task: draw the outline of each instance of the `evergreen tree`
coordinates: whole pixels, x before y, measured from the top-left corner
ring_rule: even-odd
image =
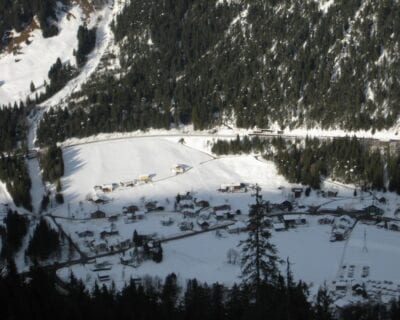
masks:
[[[320,287],[317,294],[315,305],[315,315],[316,319],[321,320],[332,320],[334,319],[334,315],[332,309],[332,305],[333,301],[330,295],[327,287],[325,283],[324,286]]]
[[[3,238],[1,252],[1,258],[12,257],[20,248],[22,244],[22,241],[28,230],[29,222],[28,218],[22,215],[17,212],[9,210],[6,217],[4,219],[5,227],[5,234]]]
[[[48,223],[45,218],[41,218],[41,219],[35,229],[32,237],[30,241],[27,249],[26,254],[33,259],[37,258],[41,260],[46,260],[52,253],[57,253],[60,247],[60,236],[58,232],[52,229]]]
[[[257,298],[259,297],[260,289],[262,282],[270,283],[275,281],[279,273],[278,263],[280,261],[277,255],[277,248],[270,242],[271,234],[265,227],[265,219],[266,203],[262,199],[260,192],[260,187],[256,186],[255,200],[256,202],[251,208],[249,214],[249,231],[248,238],[239,244],[242,250],[241,264],[242,266],[242,279],[244,284],[250,286],[255,293]]]

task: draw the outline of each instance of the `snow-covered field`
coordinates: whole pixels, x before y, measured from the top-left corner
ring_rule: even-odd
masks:
[[[354,264],[355,270],[353,279],[361,280],[361,271],[363,266],[369,266],[370,278],[376,280],[400,280],[400,233],[396,231],[391,231],[360,223],[354,228],[348,244],[346,248],[343,265],[349,266]],[[346,273],[344,278],[348,278]],[[365,233],[365,242],[364,240]]]
[[[94,192],[93,188],[97,185],[116,183],[133,180],[144,174],[153,175],[152,182],[125,189],[120,188],[108,195],[115,200],[104,208],[111,211],[120,210],[123,205],[142,201],[143,197],[149,200],[157,200],[163,204],[166,198],[174,197],[179,193],[190,191],[195,191],[197,197],[206,200],[215,205],[222,204],[228,201],[237,209],[247,212],[251,197],[251,193],[227,194],[218,194],[216,190],[223,184],[238,182],[257,183],[261,186],[265,197],[275,201],[284,200],[285,196],[278,186],[289,186],[283,177],[278,175],[275,166],[269,162],[261,162],[250,156],[237,156],[215,159],[208,154],[170,140],[161,138],[133,138],[119,141],[92,143],[64,149],[65,174],[62,181],[66,203],[70,203],[70,208],[76,208],[80,201],[84,201],[87,195]],[[183,164],[189,166],[190,170],[180,175],[175,175],[171,169],[176,164]]]

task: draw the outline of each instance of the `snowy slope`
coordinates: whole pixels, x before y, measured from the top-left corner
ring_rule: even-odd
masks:
[[[24,101],[28,95],[34,100],[35,93],[43,91],[43,84],[45,80],[48,81],[48,72],[51,66],[55,63],[58,56],[63,63],[68,62],[76,66],[75,58],[72,51],[77,48],[77,32],[80,25],[86,24],[90,27],[96,26],[98,29],[96,47],[94,51],[88,58],[88,62],[83,69],[78,79],[74,79],[67,90],[59,92],[51,101],[47,102],[53,105],[58,103],[60,99],[71,93],[71,91],[87,79],[97,66],[100,59],[108,43],[111,32],[109,26],[113,11],[112,0],[110,0],[110,4],[99,11],[94,11],[88,16],[79,6],[75,5],[67,12],[60,11],[59,16],[59,28],[60,32],[57,36],[49,38],[43,38],[40,28],[32,31],[29,37],[30,44],[22,43],[17,56],[10,53],[4,53],[0,58],[0,97],[0,105],[5,104],[12,103],[20,100]],[[32,80],[38,90],[31,95],[30,88],[30,84]]]
[[[6,188],[6,184],[0,181],[0,204],[4,204],[11,203],[13,202],[11,197]],[[1,211],[1,207],[0,209]]]
[[[92,193],[95,185],[107,184],[133,180],[143,174],[150,174],[154,175],[152,183],[139,185],[132,188],[118,189],[109,195],[114,199],[113,204],[107,205],[110,211],[120,211],[123,205],[140,201],[143,197],[163,201],[168,197],[174,197],[179,193],[193,190],[197,193],[198,197],[206,199],[216,205],[228,199],[234,208],[247,212],[247,204],[251,202],[251,193],[225,194],[216,196],[217,190],[222,184],[238,182],[257,183],[263,188],[263,192],[268,199],[279,201],[285,199],[285,195],[277,187],[288,185],[284,178],[278,174],[274,165],[269,162],[261,162],[250,156],[230,157],[215,159],[208,154],[163,138],[131,138],[131,139],[94,143],[72,147],[64,149],[65,174],[62,180],[64,197],[72,208],[78,206],[79,201],[84,201],[87,194]],[[176,164],[184,164],[192,168],[182,175],[175,175],[170,169]]]
[[[52,97],[43,103],[42,106],[50,107],[51,106],[55,106],[68,97],[75,91],[79,90],[82,84],[86,82],[87,80],[97,68],[103,55],[110,43],[111,39],[113,39],[113,35],[110,26],[111,21],[120,10],[125,0],[106,0],[108,4],[103,7],[102,10],[95,12],[92,16],[90,26],[96,26],[97,30],[95,47],[91,54],[88,55],[87,62],[80,72],[78,76],[70,81],[66,86]]]
[[[69,14],[60,15],[59,29],[60,31],[57,36],[49,38],[43,38],[42,31],[39,29],[34,30],[29,37],[30,44],[22,43],[18,56],[11,53],[4,54],[0,58],[0,80],[4,83],[0,88],[0,105],[5,104],[12,103],[20,100],[25,101],[27,95],[30,94],[30,83],[33,82],[37,88],[42,87],[44,80],[48,81],[47,74],[51,66],[59,56],[63,63],[68,62],[75,65],[75,59],[73,55],[73,51],[77,46],[77,31],[79,27],[84,21],[84,17],[81,9],[75,6],[70,10]]]

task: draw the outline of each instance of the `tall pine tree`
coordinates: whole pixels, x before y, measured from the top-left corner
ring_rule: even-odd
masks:
[[[249,286],[258,298],[260,287],[263,282],[269,283],[274,281],[277,277],[279,273],[278,264],[280,260],[277,255],[277,250],[274,244],[270,243],[271,233],[265,229],[265,214],[267,206],[267,202],[263,201],[260,193],[261,189],[258,185],[256,189],[255,197],[256,203],[252,205],[249,214],[249,222],[250,230],[247,240],[241,241],[239,245],[242,249],[241,265],[242,267],[242,279],[244,284]]]

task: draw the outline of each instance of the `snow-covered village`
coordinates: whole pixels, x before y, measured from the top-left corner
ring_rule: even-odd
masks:
[[[41,216],[62,236],[62,249],[44,264],[50,268],[55,268],[60,279],[68,279],[71,272],[91,287],[96,281],[121,288],[130,279],[141,281],[148,275],[163,277],[174,271],[182,280],[196,278],[204,281],[232,284],[240,280],[240,243],[252,227],[249,221],[249,212],[257,186],[265,202],[263,209],[265,228],[269,230],[283,260],[290,259],[295,277],[311,284],[310,290],[315,294],[319,287],[326,283],[334,294],[338,306],[354,301],[363,301],[364,293],[385,303],[400,295],[400,282],[396,281],[400,263],[400,200],[396,194],[390,193],[363,191],[354,186],[326,180],[320,190],[312,190],[308,187],[289,183],[278,173],[273,163],[260,159],[255,155],[216,157],[209,151],[214,138],[185,135],[172,137],[161,134],[117,139],[76,143],[63,147],[65,174],[61,180],[64,202],[61,206],[52,198],[47,209],[36,215],[28,215],[33,223]],[[26,238],[16,261],[19,270],[28,270],[30,266],[23,253],[30,239]],[[8,196],[3,184],[2,189],[2,204],[7,203]],[[32,196],[39,206],[42,193]]]
[[[363,0],[352,4],[337,0],[277,1],[273,4],[244,0],[139,1],[111,0],[17,0],[0,3],[0,299],[10,306],[6,311],[0,310],[0,319],[46,318],[149,319],[400,319],[400,165],[399,66],[398,1]],[[65,303],[63,311],[47,310],[42,301],[51,295],[54,306]],[[30,299],[29,308],[21,308],[22,300]]]

